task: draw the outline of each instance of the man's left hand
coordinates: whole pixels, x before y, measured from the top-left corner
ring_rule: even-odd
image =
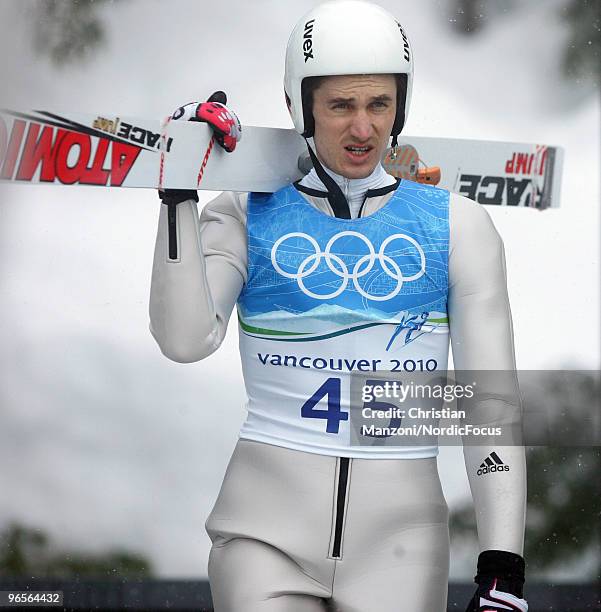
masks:
[[[479,585],[465,612],[528,612],[528,605],[523,596],[523,588],[525,567],[524,560],[521,556],[511,552],[496,550],[490,550],[480,553],[478,560],[478,570],[474,581]]]
[[[495,578],[491,584],[487,585],[479,585],[474,595],[467,608],[466,612],[528,612],[528,605],[525,599],[517,597],[516,595],[502,591],[497,588],[497,581]]]

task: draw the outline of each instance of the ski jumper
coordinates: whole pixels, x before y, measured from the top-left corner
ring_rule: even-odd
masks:
[[[166,212],[161,209],[150,300],[151,330],[163,352],[176,362],[198,361],[220,346],[234,304],[238,305],[240,344],[249,410],[214,507],[205,525],[213,543],[209,560],[209,578],[216,612],[356,612],[442,612],[446,607],[449,554],[448,511],[439,480],[434,445],[398,448],[351,445],[348,382],[361,368],[388,367],[397,354],[445,370],[450,335],[456,369],[510,369],[515,367],[502,244],[484,208],[460,195],[406,181],[371,185],[353,219],[334,218],[325,194],[311,187],[313,174],[275,194],[223,194],[204,207],[200,221],[193,201],[177,205],[179,261],[168,261]],[[512,470],[491,480],[475,475],[489,448],[463,447],[476,510],[480,548],[522,551],[525,474],[522,448],[495,448]]]

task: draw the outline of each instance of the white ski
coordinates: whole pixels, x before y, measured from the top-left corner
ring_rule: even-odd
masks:
[[[4,182],[115,187],[196,189],[216,191],[244,191],[271,192],[302,177],[310,168],[305,142],[294,130],[248,126],[243,126],[242,139],[233,153],[227,153],[215,143],[208,124],[74,113],[62,114],[45,111],[18,112],[5,110],[0,113],[0,180]],[[396,151],[388,149],[383,161],[387,171],[396,176],[439,186],[465,195],[482,204],[493,205],[526,206],[541,209],[559,206],[560,183],[564,149],[555,146],[456,139],[414,137],[401,135]]]

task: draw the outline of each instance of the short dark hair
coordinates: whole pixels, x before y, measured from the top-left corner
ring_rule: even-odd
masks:
[[[310,132],[311,137],[314,131],[314,121],[312,109],[313,109],[314,93],[321,85],[326,77],[322,76],[314,76],[303,79],[301,85],[301,91],[304,123],[306,132]]]
[[[313,100],[314,91],[318,89],[326,76],[312,76],[303,79],[301,85],[301,92],[305,130],[304,137],[310,137],[314,135]],[[404,121],[404,110],[407,88],[407,74],[394,74],[397,90],[396,105],[397,113],[392,132],[397,134],[401,131]],[[401,114],[398,110],[402,110]]]

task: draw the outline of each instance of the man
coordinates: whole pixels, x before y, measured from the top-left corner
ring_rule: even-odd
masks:
[[[216,612],[315,612],[328,609],[343,612],[441,612],[446,609],[449,556],[448,511],[438,477],[435,444],[392,446],[351,444],[350,379],[364,371],[392,371],[395,364],[429,363],[434,371],[446,371],[450,331],[455,369],[515,371],[513,338],[502,243],[485,209],[463,196],[388,176],[379,162],[391,136],[394,144],[407,119],[414,63],[409,40],[399,23],[379,6],[356,0],[338,0],[318,6],[299,21],[288,42],[284,93],[295,127],[307,140],[314,168],[299,182],[271,194],[224,193],[205,206],[199,221],[196,192],[164,192],[154,259],[150,306],[151,330],[165,356],[180,362],[198,361],[211,354],[221,345],[234,304],[238,306],[241,356],[248,399],[248,415],[206,528],[213,542],[209,563],[209,578]],[[524,448],[465,445],[464,456],[476,510],[480,548],[475,592],[468,611],[528,610],[522,597],[525,496]],[[221,145],[232,152],[240,136],[236,116],[224,106],[225,96],[215,95],[212,102],[184,106],[174,116],[210,122]],[[477,475],[478,468],[491,452],[510,470]],[[403,343],[394,338],[407,320],[421,323]],[[484,401],[515,407],[517,395]]]

